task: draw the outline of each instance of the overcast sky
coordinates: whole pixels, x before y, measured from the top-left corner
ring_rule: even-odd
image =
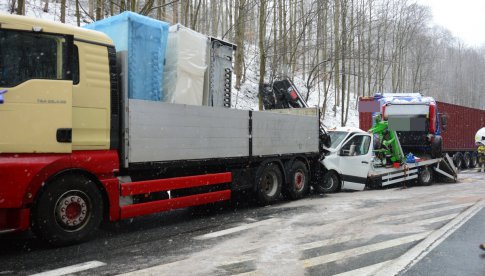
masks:
[[[485,0],[415,0],[419,3],[431,7],[433,18],[433,22],[450,30],[454,36],[459,38],[469,45],[476,47],[485,45]]]

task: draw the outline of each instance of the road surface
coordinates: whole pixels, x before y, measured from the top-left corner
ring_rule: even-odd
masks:
[[[82,275],[335,275],[345,276],[354,275],[483,275],[485,259],[477,245],[485,241],[485,211],[482,206],[485,195],[485,175],[472,171],[466,171],[459,174],[459,183],[445,183],[422,187],[395,187],[390,189],[320,195],[315,194],[298,201],[284,201],[269,207],[258,207],[242,195],[237,203],[218,205],[208,210],[187,209],[148,216],[106,225],[89,241],[82,244],[60,248],[49,248],[40,242],[30,233],[0,236],[0,275],[20,274],[61,275],[71,274]],[[451,264],[447,257],[455,258]],[[448,269],[447,265],[453,266],[453,270]]]

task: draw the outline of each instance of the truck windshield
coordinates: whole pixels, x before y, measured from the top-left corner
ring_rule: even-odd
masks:
[[[347,136],[348,132],[338,131],[331,131],[330,130],[329,135],[331,139],[331,144],[329,148],[331,148],[333,149],[337,147],[346,136]]]

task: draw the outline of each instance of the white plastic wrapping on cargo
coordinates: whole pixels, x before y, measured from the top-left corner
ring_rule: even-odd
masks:
[[[208,37],[187,28],[179,24],[170,27],[169,31],[166,55],[166,63],[164,69],[164,102],[171,103],[195,105],[202,105],[203,101],[204,80],[207,67],[207,51]]]

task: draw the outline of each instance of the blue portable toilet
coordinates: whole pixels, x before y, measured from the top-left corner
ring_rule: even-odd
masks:
[[[162,89],[163,85],[163,75],[169,24],[158,20],[127,11],[117,15],[101,20],[83,27],[90,29],[100,31],[106,34],[113,40],[117,52],[122,51],[127,51],[128,59],[128,97],[131,99],[137,99],[159,101],[164,98]]]

